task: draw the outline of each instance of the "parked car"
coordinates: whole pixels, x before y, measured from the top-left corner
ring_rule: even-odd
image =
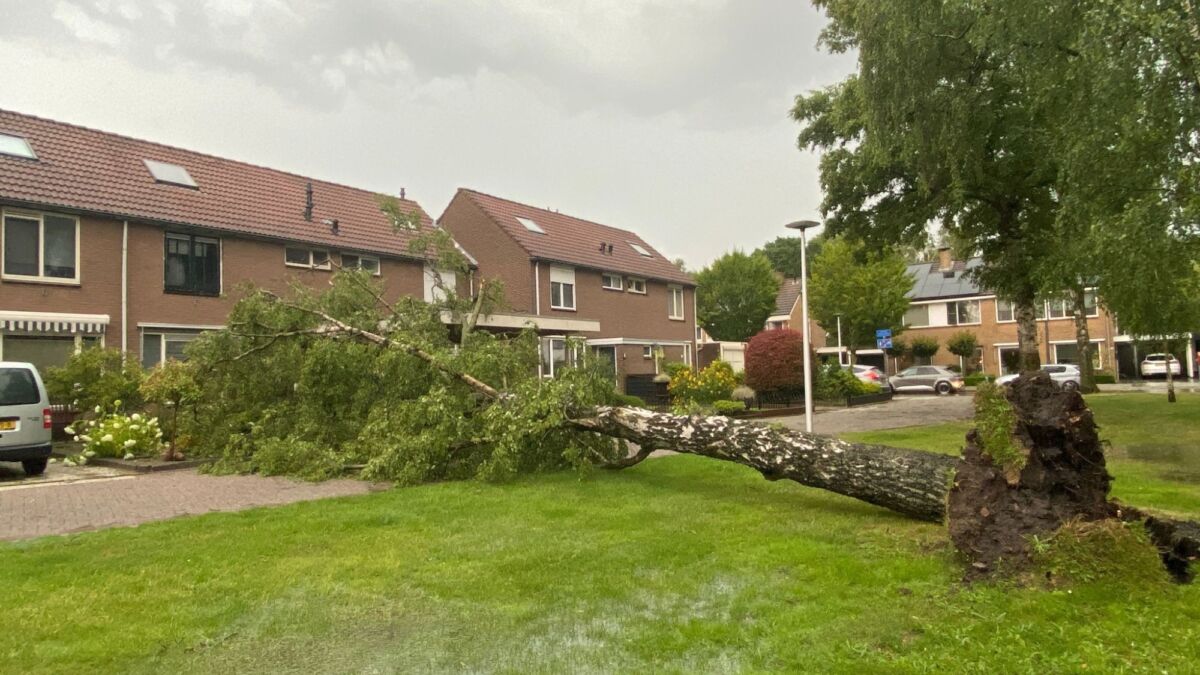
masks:
[[[1071,391],[1080,388],[1080,372],[1078,366],[1071,364],[1045,364],[1040,367],[1043,372],[1047,373],[1056,384],[1065,390]],[[1002,376],[996,379],[996,384],[1007,385],[1016,379],[1019,375],[1014,373]]]
[[[856,364],[852,366],[844,365],[843,368],[851,370],[858,380],[865,383],[879,385],[885,392],[889,387],[889,380],[888,376],[875,366]]]
[[[1167,374],[1168,362],[1171,374],[1176,376],[1181,374],[1181,364],[1175,356],[1161,353],[1149,354],[1140,364],[1140,372],[1143,377],[1160,376],[1165,377]]]
[[[52,420],[49,399],[43,382],[35,366],[29,363],[15,362],[0,362],[0,461],[21,462],[26,475],[39,475],[45,471],[51,451]]]
[[[949,394],[959,392],[965,386],[961,374],[952,371],[942,366],[922,365],[908,368],[891,377],[890,384],[892,390],[898,392],[935,392],[939,394]]]

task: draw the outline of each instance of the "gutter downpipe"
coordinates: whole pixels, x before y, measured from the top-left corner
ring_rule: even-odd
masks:
[[[121,264],[121,350],[124,357],[128,351],[128,331],[127,327],[128,309],[128,220],[123,221]]]

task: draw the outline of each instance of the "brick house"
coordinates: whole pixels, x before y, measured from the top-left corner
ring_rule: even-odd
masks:
[[[62,363],[82,345],[99,344],[128,351],[147,366],[181,355],[183,347],[201,331],[221,327],[237,297],[237,285],[247,281],[282,293],[293,281],[324,288],[335,266],[364,267],[378,276],[389,297],[428,295],[430,287],[425,261],[409,253],[410,239],[433,224],[417,202],[401,199],[401,207],[416,215],[414,227],[396,231],[371,192],[199,153],[12,112],[0,113],[0,359],[31,361],[43,367]]]
[[[565,351],[566,337],[581,337],[594,352],[612,363],[617,382],[623,387],[630,376],[654,375],[668,360],[694,364],[696,350],[695,281],[635,233],[467,189],[459,189],[437,222],[475,256],[481,278],[502,279],[510,308],[536,321],[543,335],[543,375],[551,375],[568,357]],[[549,319],[559,322],[553,327],[545,322]]]
[[[959,365],[959,358],[945,349],[948,338],[961,330],[974,333],[980,345],[976,362],[984,372],[995,375],[1014,372],[1017,361],[1017,330],[1012,304],[979,287],[969,273],[983,263],[979,258],[963,261],[953,260],[948,249],[941,249],[937,260],[910,264],[907,272],[913,279],[913,288],[909,294],[911,305],[904,318],[904,339],[927,335],[937,340],[941,348],[931,361],[939,365]],[[1097,303],[1095,293],[1089,290],[1087,297],[1089,337],[1093,345],[1093,362],[1100,371],[1116,373],[1124,377],[1136,377],[1141,355],[1134,337],[1121,333],[1114,317]],[[1058,299],[1040,302],[1037,310],[1040,357],[1044,363],[1078,363],[1074,322],[1069,301]],[[799,282],[789,281],[781,286],[775,315],[768,320],[767,327],[800,326]],[[838,348],[834,331],[827,332],[812,322],[813,348],[825,358],[845,350]],[[886,364],[889,373],[895,371],[895,361],[872,348],[858,351],[859,362],[880,366]],[[1189,344],[1186,355],[1179,355],[1186,375],[1193,360],[1194,344]]]

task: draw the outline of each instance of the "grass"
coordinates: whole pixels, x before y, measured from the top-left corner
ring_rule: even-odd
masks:
[[[237,513],[185,518],[142,526],[0,545],[0,581],[5,589],[0,661],[7,672],[785,672],[936,672],[1189,671],[1200,658],[1200,587],[1143,579],[1100,578],[1059,590],[959,584],[961,569],[939,526],[913,522],[863,503],[791,484],[766,482],[750,469],[695,457],[658,458],[621,473],[556,474],[500,485],[451,483]],[[1182,397],[1175,410],[1145,395],[1093,398],[1098,417],[1114,441],[1116,485],[1137,494],[1137,503],[1200,516],[1200,493],[1175,474],[1196,443],[1200,397]],[[950,451],[961,438],[961,424],[872,434],[872,440]]]

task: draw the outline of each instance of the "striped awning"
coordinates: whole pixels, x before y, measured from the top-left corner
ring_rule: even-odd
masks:
[[[0,330],[10,332],[52,333],[71,334],[98,334],[106,332],[109,321],[109,315],[75,314],[40,312],[0,311]]]

